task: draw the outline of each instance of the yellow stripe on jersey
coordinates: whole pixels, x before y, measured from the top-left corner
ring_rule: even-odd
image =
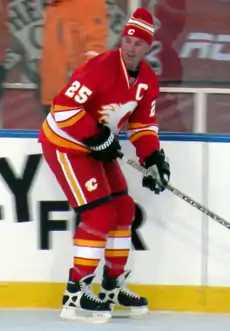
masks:
[[[58,122],[57,124],[59,128],[65,128],[73,125],[81,119],[86,113],[86,111],[84,110],[80,110],[82,111],[77,114],[73,116],[69,119]]]
[[[146,128],[150,126],[156,126],[154,127],[158,128],[158,125],[155,123],[154,122],[152,123],[145,124],[137,122],[131,122],[133,123],[129,123],[128,126],[128,130],[131,130],[145,128],[146,126]]]
[[[85,247],[102,247],[104,248],[106,244],[106,241],[96,241],[90,240],[78,239],[74,239],[74,245]]]
[[[75,175],[71,165],[66,154],[57,151],[57,157],[62,169],[64,175],[75,198],[78,204],[78,206],[81,206],[87,204],[87,202],[86,197],[85,197],[80,185]]]
[[[129,139],[132,143],[140,138],[144,136],[151,135],[158,137],[158,135],[155,131],[151,130],[144,130],[137,132],[129,136]]]
[[[62,170],[68,183],[71,190],[79,206],[85,205],[87,202],[86,198],[76,177],[73,170],[71,165],[66,154],[57,151],[57,154],[58,160],[62,168]]]
[[[51,105],[50,111],[54,118],[54,114],[60,112],[72,110],[76,109],[73,107],[66,106],[56,105]]]
[[[61,147],[70,149],[77,150],[89,153],[90,151],[90,149],[74,142],[71,142],[71,141],[64,138],[63,138],[54,132],[49,126],[46,119],[43,124],[42,127],[43,130],[45,135],[50,142],[56,145]]]

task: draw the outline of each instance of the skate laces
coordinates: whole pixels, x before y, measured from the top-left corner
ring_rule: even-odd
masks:
[[[121,291],[127,295],[128,296],[136,299],[140,299],[140,296],[136,294],[130,290],[126,287],[121,287]]]
[[[140,299],[140,296],[136,294],[127,288],[126,282],[124,281],[126,281],[126,277],[121,277],[120,279],[120,276],[117,280],[117,284],[120,288],[121,291],[129,297],[136,299]]]
[[[86,297],[92,301],[98,303],[102,303],[102,300],[97,296],[93,293],[90,287],[91,286],[84,283],[82,283],[82,290],[85,296]]]

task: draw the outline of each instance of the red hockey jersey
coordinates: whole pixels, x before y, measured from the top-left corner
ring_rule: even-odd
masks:
[[[40,132],[39,141],[53,144],[58,149],[63,152],[72,153],[89,153],[90,151],[83,143],[84,138],[89,137],[98,133],[97,122],[101,122],[109,126],[114,133],[118,134],[125,125],[130,140],[136,148],[136,153],[141,162],[147,156],[159,147],[158,128],[155,116],[155,102],[159,92],[158,82],[155,74],[150,66],[143,60],[140,64],[139,74],[134,83],[132,85],[133,78],[129,76],[121,56],[120,50],[113,50],[101,54],[93,58],[79,68],[73,73],[70,83],[55,97],[49,114],[43,124]]]

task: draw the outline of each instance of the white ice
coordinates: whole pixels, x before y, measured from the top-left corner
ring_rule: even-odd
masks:
[[[73,330],[81,331],[99,330],[112,331],[134,331],[138,330],[149,331],[215,331],[219,330],[224,331],[230,331],[230,315],[197,314],[187,313],[182,313],[154,312],[143,318],[138,319],[124,318],[113,318],[109,323],[97,325],[93,324],[79,323],[71,321],[61,320],[59,317],[59,311],[53,310],[8,310],[0,309],[0,331],[75,331]]]

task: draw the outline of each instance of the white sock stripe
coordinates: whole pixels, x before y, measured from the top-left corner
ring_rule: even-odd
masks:
[[[93,259],[99,259],[99,260],[103,257],[104,253],[104,248],[92,247],[85,247],[74,245],[74,257],[78,258]]]
[[[124,249],[122,250],[130,249],[131,245],[131,237],[129,238],[114,238],[110,237],[107,239],[106,248],[107,249]]]
[[[143,28],[144,28],[150,32],[154,33],[154,28],[149,26],[148,25],[137,20],[131,19],[129,19],[128,24],[133,24],[138,25]]]

